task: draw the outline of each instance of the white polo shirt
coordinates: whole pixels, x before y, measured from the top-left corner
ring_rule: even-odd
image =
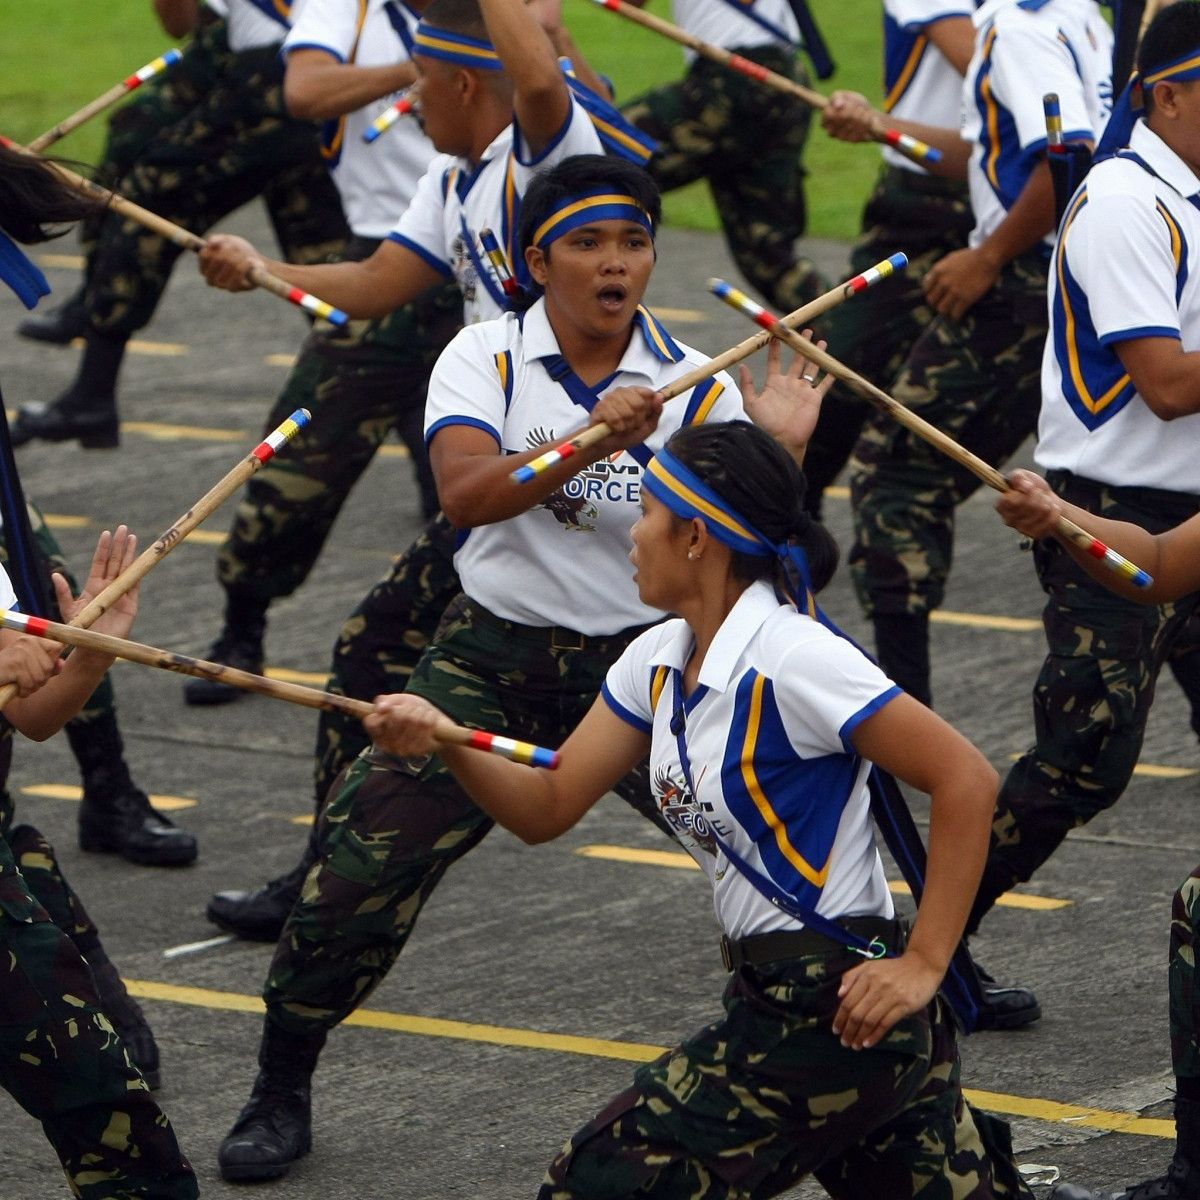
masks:
[[[0,565],[0,610],[19,610],[20,607],[10,578],[5,568]]]
[[[356,236],[384,239],[414,198],[417,184],[437,153],[417,122],[410,118],[401,119],[386,135],[370,145],[363,142],[363,134],[372,121],[400,97],[394,92],[338,119],[322,123],[322,151],[339,192],[348,223]],[[284,55],[300,49],[320,49],[340,63],[352,62],[361,67],[393,66],[410,60],[411,34],[420,18],[400,0],[367,0],[365,7],[342,0],[304,0],[283,46]]]
[[[754,0],[750,5],[743,5],[734,0],[672,0],[672,18],[674,23],[705,42],[726,49],[733,49],[766,45],[799,46],[801,39],[795,16],[786,0]],[[739,10],[747,7],[787,35],[785,41],[761,24]],[[689,49],[684,52],[689,62],[695,59],[695,53]]]
[[[497,615],[528,626],[563,626],[589,635],[606,635],[661,619],[662,613],[641,603],[632,577],[630,528],[638,520],[642,466],[629,451],[582,470],[543,503],[508,520],[471,530],[454,558],[464,592]],[[440,356],[430,380],[426,411],[426,441],[448,425],[464,424],[483,429],[494,437],[504,454],[516,454],[560,439],[587,424],[587,414],[548,373],[543,358],[561,353],[541,300],[520,319],[514,315],[464,328]],[[642,309],[617,373],[598,390],[621,386],[662,387],[708,358],[674,341],[646,309]],[[745,419],[739,391],[725,372],[718,372],[713,386],[701,386],[666,404],[657,430],[644,446],[652,454],[685,422]]]
[[[884,111],[896,117],[941,127],[958,129],[961,118],[963,77],[928,37],[927,28],[943,20],[956,17],[970,18],[975,8],[971,0],[884,0]],[[887,165],[926,175],[926,170],[889,146],[884,146],[881,153]]]
[[[227,0],[227,38],[230,49],[236,53],[281,42],[289,29],[292,6],[292,0]]]
[[[1128,150],[1094,167],[1068,207],[1053,261],[1050,288],[1050,330],[1043,361],[1043,397],[1036,460],[1043,469],[1064,469],[1111,485],[1151,487],[1200,494],[1200,413],[1164,422],[1139,397],[1115,350],[1121,342],[1148,336],[1177,339],[1185,352],[1200,348],[1200,183],[1190,168],[1140,120],[1134,128]],[[1132,151],[1150,170],[1126,155]]]
[[[977,29],[975,53],[965,76],[963,137],[974,144],[968,172],[972,208],[977,222],[968,243],[977,247],[995,230],[1020,194],[1047,146],[1043,94],[1053,92],[1059,95],[1065,139],[1097,139],[1107,120],[1112,104],[1111,72],[1112,34],[1094,0],[987,0],[974,16]],[[1046,235],[1046,248],[1053,246],[1053,235]]]
[[[413,201],[388,237],[417,254],[446,277],[456,280],[464,296],[464,324],[495,319],[505,311],[504,296],[479,246],[478,233],[481,228],[491,228],[508,254],[510,265],[516,271],[514,244],[519,220],[520,200],[535,174],[577,154],[603,154],[603,147],[587,113],[572,97],[570,112],[562,130],[539,156],[533,157],[516,124],[510,125],[487,147],[478,165],[450,155],[437,155],[420,181]]]
[[[850,739],[855,729],[901,691],[852,644],[776,598],[773,588],[759,581],[744,592],[720,628],[701,665],[698,688],[683,704],[686,746],[694,795],[682,766],[677,738],[670,728],[678,697],[675,674],[683,669],[693,648],[693,635],[683,620],[669,621],[637,637],[609,672],[601,695],[615,714],[652,738],[650,763],[652,793],[676,837],[710,878],[719,926],[731,939],[802,926],[775,906],[718,849],[712,830],[753,867],[806,907],[829,919],[861,915],[892,916],[894,910],[874,838],[866,780],[871,765],[856,755]]]

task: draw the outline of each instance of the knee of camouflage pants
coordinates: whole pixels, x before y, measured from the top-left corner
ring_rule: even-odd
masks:
[[[1194,1080],[1200,1086],[1200,1015],[1195,1008],[1200,997],[1195,984],[1197,931],[1200,926],[1200,866],[1196,866],[1173,896],[1169,962],[1169,992],[1170,1038],[1173,1069],[1176,1077]]]

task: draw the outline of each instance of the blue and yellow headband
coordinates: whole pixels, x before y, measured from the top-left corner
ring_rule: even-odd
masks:
[[[685,519],[699,518],[712,536],[735,551],[757,557],[777,557],[794,571],[800,589],[789,588],[789,594],[797,607],[815,617],[819,615],[812,594],[811,578],[804,549],[790,543],[774,543],[755,528],[667,449],[663,448],[651,460],[642,478],[642,486],[676,515]]]
[[[600,221],[611,220],[631,221],[641,226],[653,237],[653,224],[648,213],[631,196],[609,192],[593,192],[578,196],[566,196],[554,211],[542,222],[533,235],[533,245],[543,248],[576,228]]]
[[[423,20],[418,24],[413,37],[413,51],[426,57],[439,59],[470,68],[502,72],[505,68],[491,42],[433,26]]]
[[[1143,77],[1136,72],[1115,102],[1107,125],[1097,147],[1095,157],[1097,161],[1111,156],[1128,144],[1135,122],[1144,113],[1144,95],[1158,84],[1166,82],[1192,82],[1200,80],[1200,53],[1193,49],[1181,57],[1158,68]]]

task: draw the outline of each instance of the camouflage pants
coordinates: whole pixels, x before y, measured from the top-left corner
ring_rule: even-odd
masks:
[[[885,166],[863,212],[862,231],[850,252],[849,275],[858,274],[902,249],[909,257],[909,268],[833,309],[824,321],[829,353],[871,380],[890,381],[897,375],[923,331],[932,323],[935,313],[925,302],[922,284],[929,269],[945,254],[963,248],[974,221],[964,185]],[[823,405],[820,418],[805,455],[804,472],[808,485],[805,505],[819,519],[822,493],[834,481],[848,460],[872,406],[845,387],[837,384]]]
[[[129,199],[199,234],[261,193],[265,195],[284,255],[296,261],[318,262],[339,251],[348,233],[336,190],[321,159],[316,125],[288,117],[282,97],[283,67],[275,45],[234,54],[228,48],[221,21],[202,28],[177,65],[146,85],[112,120],[99,178]],[[109,213],[85,225],[84,240],[88,253],[85,296],[91,323],[101,331],[132,333],[149,322],[167,284],[171,268],[182,250],[171,242],[118,215]]]
[[[84,1200],[121,1200],[130,1196],[188,1200],[199,1195],[194,1173],[179,1148],[174,1133],[100,1008],[87,966],[74,945],[31,896],[6,840],[0,837],[0,1084],[38,1121],[59,1156],[74,1194]]]
[[[1200,1015],[1196,1010],[1197,995],[1195,984],[1197,941],[1200,928],[1200,866],[1197,866],[1176,892],[1173,899],[1169,965],[1170,1027],[1172,1060],[1175,1077],[1200,1080]]]
[[[453,562],[457,533],[441,513],[434,517],[410,547],[396,559],[387,575],[377,583],[346,621],[334,649],[326,691],[370,701],[377,695],[404,691],[419,660],[435,634],[444,610],[462,591]],[[370,744],[360,720],[343,713],[323,711],[320,715],[315,758],[315,794],[318,813],[338,775]]]
[[[1200,592],[1168,605],[1152,608],[1120,598],[1087,575],[1056,541],[1043,541],[1034,548],[1035,566],[1048,599],[1042,613],[1048,652],[1034,687],[1033,700],[1036,743],[1011,769],[998,795],[987,864],[968,926],[971,931],[998,896],[1020,881],[1027,880],[1061,843],[1069,830],[1084,824],[1120,799],[1138,760],[1159,671],[1191,617],[1200,609]],[[1053,471],[1048,478],[1057,491],[1075,504],[1113,519],[1131,521],[1157,533],[1181,523],[1200,509],[1199,497],[1145,488],[1113,488]]]
[[[250,479],[217,559],[217,578],[225,589],[268,602],[293,593],[307,578],[346,499],[392,428],[397,429],[413,458],[425,517],[437,512],[437,495],[424,444],[423,415],[428,376],[442,349],[461,325],[462,299],[453,285],[436,288],[380,320],[355,324],[349,336],[339,337],[317,330],[309,336],[283,390],[267,418],[264,432],[269,432],[298,407],[309,408],[313,422],[282,453]]]
[[[623,106],[622,111],[632,123],[662,144],[646,168],[664,193],[703,178],[708,181],[731,254],[744,276],[778,309],[791,312],[821,293],[827,285],[811,261],[797,256],[794,244],[806,228],[803,156],[813,110],[803,102],[708,60],[697,58],[681,81],[661,86]],[[800,55],[771,46],[744,47],[742,55],[800,83],[809,83]]]
[[[494,822],[471,801],[438,758],[409,763],[368,749],[336,780],[318,826],[319,860],[310,871],[278,943],[264,992],[269,1020],[290,1034],[305,1035],[333,1027],[361,1005],[389,970],[406,943],[422,907],[448,868],[482,840]],[[460,723],[543,745],[557,746],[582,718],[598,694],[606,672],[634,635],[580,639],[576,633],[572,649],[555,648],[544,630],[527,637],[522,627],[487,616],[462,597],[451,605],[413,673],[406,690],[428,699]],[[643,767],[623,781],[617,791],[642,812],[657,819]]]
[[[836,953],[742,969],[732,977],[724,996],[724,1016],[635,1074],[634,1084],[577,1133],[550,1166],[538,1200],[622,1200],[633,1195],[665,1198],[761,1200],[787,1190],[811,1172],[832,1197],[860,1200],[865,1196],[935,1200],[979,1200],[1030,1195],[1016,1174],[1005,1124],[969,1109],[962,1096],[955,1028],[940,999],[924,1012],[900,1022],[870,1052],[847,1051],[830,1029],[841,975],[858,961]]]
[[[957,322],[939,316],[920,337],[890,389],[893,397],[996,467],[1011,456],[1035,427],[1040,407],[1040,372],[1046,331],[1046,267],[1039,255],[1031,254],[1011,261],[994,288]],[[851,484],[856,540],[849,557],[855,587],[866,614],[925,613],[941,605],[951,562],[955,507],[982,485],[974,475],[882,413],[867,421],[853,454]]]

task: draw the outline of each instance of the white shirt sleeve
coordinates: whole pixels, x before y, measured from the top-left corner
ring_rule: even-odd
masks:
[[[1175,296],[1177,272],[1168,226],[1150,197],[1123,193],[1090,198],[1067,233],[1065,265],[1086,296],[1091,318],[1102,345],[1143,336],[1180,336],[1179,311]]]
[[[0,565],[0,609],[7,610],[19,610],[16,594],[10,579],[5,569]]]
[[[318,49],[326,51],[341,63],[347,62],[353,49],[356,35],[356,7],[337,0],[305,0],[283,44],[284,55],[299,49]]]
[[[432,267],[449,278],[453,278],[452,251],[447,239],[445,218],[447,174],[454,164],[454,159],[447,155],[437,155],[418,183],[413,199],[388,238],[416,253]]]
[[[637,730],[648,735],[652,733],[654,713],[651,701],[651,692],[654,670],[650,664],[655,653],[679,623],[676,621],[653,627],[634,640],[609,670],[601,690],[601,697],[613,713]],[[660,699],[660,703],[669,703],[669,699]]]
[[[915,33],[942,20],[955,17],[970,17],[975,9],[967,0],[885,0],[884,8],[887,14],[906,32]]]
[[[513,318],[503,318],[498,321],[469,326],[460,331],[438,358],[429,382],[425,413],[425,438],[427,444],[440,429],[452,425],[465,425],[481,429],[494,437],[499,447],[503,447],[502,433],[506,412],[505,395],[495,354],[504,348],[504,339],[494,337],[497,328]]]
[[[1094,136],[1085,100],[1084,86],[1070,48],[1045,21],[1016,10],[1004,10],[1003,16],[1013,18],[1001,22],[991,57],[991,84],[995,98],[1013,117],[1021,150],[1030,150],[1046,144],[1047,136],[1042,96],[1049,92],[1057,93],[1060,101],[1064,136],[1068,139]]]
[[[851,738],[856,727],[901,692],[883,672],[847,640],[822,629],[819,641],[807,638],[784,655],[772,681],[779,710],[797,752],[807,757],[817,754],[855,753]]]
[[[527,143],[515,118],[513,124],[514,136],[513,140],[514,172],[518,194],[523,195],[534,175],[556,165],[569,157],[582,154],[601,154],[605,151],[591,119],[572,95],[570,99],[571,109],[563,127],[547,147],[535,157]]]

